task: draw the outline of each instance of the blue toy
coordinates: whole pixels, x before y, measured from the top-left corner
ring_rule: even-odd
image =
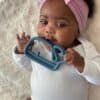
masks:
[[[26,46],[24,51],[26,56],[35,61],[38,62],[38,63],[43,65],[43,66],[48,68],[54,71],[58,69],[60,66],[60,65],[64,63],[64,62],[65,61],[61,60],[61,56],[63,57],[64,53],[64,49],[61,47],[57,45],[54,45],[49,41],[39,37],[34,37],[31,39],[30,40]],[[49,59],[43,58],[41,55],[40,57],[40,52],[35,53],[37,52],[35,50],[35,52],[31,50],[30,51],[30,47],[35,40],[40,41],[38,42],[43,42],[43,43],[48,45],[51,49],[52,55],[52,61],[48,60]],[[59,54],[62,55],[59,57]]]

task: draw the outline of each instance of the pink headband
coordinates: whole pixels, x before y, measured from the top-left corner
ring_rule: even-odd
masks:
[[[74,14],[79,26],[79,31],[81,32],[86,28],[88,15],[89,10],[87,5],[86,4],[83,0],[64,0],[66,5],[70,8],[73,13]],[[39,0],[40,7],[42,7],[46,0]]]

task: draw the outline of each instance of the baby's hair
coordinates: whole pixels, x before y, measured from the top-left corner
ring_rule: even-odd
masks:
[[[87,4],[89,8],[89,13],[88,17],[90,18],[93,17],[94,12],[95,10],[94,6],[95,6],[94,0],[84,0]]]

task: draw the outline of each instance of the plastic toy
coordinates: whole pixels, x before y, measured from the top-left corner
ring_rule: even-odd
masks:
[[[60,66],[60,65],[64,63],[65,62],[61,59],[61,55],[63,58],[64,53],[64,49],[61,47],[57,45],[54,45],[49,41],[39,37],[34,37],[31,39],[30,40],[26,46],[24,51],[26,56],[35,61],[39,63],[40,64],[41,64],[45,67],[50,69],[54,71],[58,69]],[[45,58],[40,55],[40,52],[35,53],[37,52],[35,50],[35,52],[30,49],[30,47],[35,40],[37,40],[37,42],[40,41],[38,42],[43,42],[43,43],[48,45],[50,47],[52,54],[52,61]]]

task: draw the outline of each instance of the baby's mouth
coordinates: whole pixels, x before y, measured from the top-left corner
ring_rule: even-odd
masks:
[[[54,38],[49,39],[47,40],[50,41],[52,44],[56,44],[57,42],[58,41]]]

